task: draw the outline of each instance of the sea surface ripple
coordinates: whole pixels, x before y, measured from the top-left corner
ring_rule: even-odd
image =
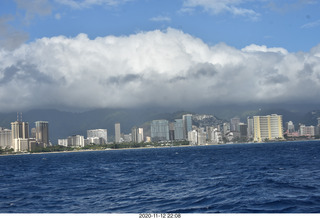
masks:
[[[181,213],[320,213],[320,141],[307,141],[305,142],[291,142],[252,144],[242,144],[211,146],[180,147],[126,150],[93,151],[73,153],[32,154],[0,157],[0,213],[140,213],[144,212]]]

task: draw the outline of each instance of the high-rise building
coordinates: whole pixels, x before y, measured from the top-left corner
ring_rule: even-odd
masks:
[[[295,128],[293,123],[294,122],[290,121],[286,123],[286,130],[288,133],[292,133],[295,132]]]
[[[207,126],[206,129],[207,135],[207,139],[209,143],[213,142],[214,136],[214,131],[215,127],[213,126]]]
[[[14,150],[15,152],[24,151],[28,151],[29,149],[29,144],[28,140],[29,136],[29,125],[27,122],[17,121],[16,121],[11,123],[11,129],[12,137],[11,146]]]
[[[12,139],[20,138],[25,139],[29,138],[29,126],[28,122],[16,121],[11,123],[12,137]]]
[[[120,123],[115,123],[115,141],[116,143],[120,143],[121,139],[121,134]]]
[[[207,134],[204,129],[205,128],[199,128],[198,131],[197,140],[197,144],[200,145],[204,145],[206,144]]]
[[[208,139],[210,143],[217,144],[219,144],[223,142],[222,139],[221,132],[217,129],[219,128],[212,127],[208,127],[207,131],[208,135]]]
[[[188,132],[188,138],[189,144],[193,145],[197,145],[198,143],[198,132],[196,130],[192,130]]]
[[[175,124],[172,122],[170,123],[169,124],[169,140],[171,141],[175,140],[175,133],[174,132],[175,128]]]
[[[187,139],[188,137],[188,132],[191,131],[192,131],[192,114],[187,114],[182,116],[184,131],[184,139]]]
[[[239,127],[240,137],[247,137],[247,131],[248,127],[247,124],[243,123],[239,123]]]
[[[100,138],[104,140],[99,140],[99,142],[103,144],[107,143],[107,129],[90,129],[92,130],[87,130],[87,138],[89,139],[94,138],[92,139]],[[96,144],[97,141],[93,141],[91,140],[88,142],[94,142]]]
[[[230,123],[223,123],[223,134],[226,135],[230,132]]]
[[[313,126],[306,126],[302,124],[300,126],[299,133],[300,131],[300,136],[308,136],[310,137],[315,135],[315,127]]]
[[[183,119],[175,119],[174,126],[174,140],[183,140],[184,138],[184,132]]]
[[[230,128],[232,132],[239,132],[240,130],[239,131],[240,118],[236,117],[235,117],[231,119],[230,122]]]
[[[272,115],[262,116],[255,116],[253,117],[254,121],[254,141],[261,142],[267,140],[274,140],[278,138],[283,138],[283,134],[282,115],[273,114]]]
[[[144,137],[143,128],[138,128],[138,143],[143,142],[144,141]]]
[[[153,120],[151,123],[151,137],[152,141],[169,141],[169,122],[166,120]]]
[[[68,139],[58,139],[58,145],[67,147],[68,145]]]
[[[49,125],[47,121],[37,121],[35,122],[36,130],[36,141],[39,143],[43,143],[45,147],[49,145]]]
[[[133,127],[131,130],[131,134],[132,142],[139,143],[143,142],[144,140],[143,128],[141,128]]]
[[[12,145],[12,137],[11,130],[9,129],[4,129],[0,127],[0,148],[10,148]]]
[[[84,147],[84,136],[80,135],[72,135],[74,136],[69,136],[67,142],[68,140],[68,146],[73,146]]]
[[[250,141],[251,138],[253,141],[254,135],[254,121],[252,117],[247,117],[247,137]]]

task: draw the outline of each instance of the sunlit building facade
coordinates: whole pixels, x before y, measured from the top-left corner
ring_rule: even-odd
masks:
[[[284,139],[283,138],[283,130],[282,115],[273,114],[272,115],[262,116],[255,116],[253,117],[254,123],[254,141],[258,142],[262,142],[266,140]]]

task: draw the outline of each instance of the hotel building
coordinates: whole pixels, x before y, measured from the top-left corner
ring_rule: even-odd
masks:
[[[255,116],[253,117],[254,123],[254,141],[258,142],[262,142],[266,140],[274,140],[279,138],[283,139],[283,134],[282,115],[273,114],[272,115],[262,116]]]

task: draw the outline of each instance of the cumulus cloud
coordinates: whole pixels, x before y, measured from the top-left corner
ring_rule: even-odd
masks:
[[[243,5],[248,2],[253,1],[251,0],[184,0],[182,11],[184,11],[191,12],[189,11],[195,8],[200,7],[201,7],[205,9],[205,10],[214,14],[218,14],[226,12],[230,13],[237,16],[242,16],[249,17],[255,20],[256,19],[261,15],[255,11],[251,9],[241,7],[241,5]]]
[[[109,36],[90,39],[85,34],[81,34],[74,38],[60,36],[49,38],[42,38],[11,51],[0,49],[0,110],[5,111],[18,110],[34,108],[85,109],[104,107],[115,107],[174,106],[186,107],[207,104],[254,103],[276,103],[305,101],[320,103],[318,96],[320,89],[320,45],[315,47],[309,53],[290,53],[282,48],[271,48],[261,45],[250,45],[242,49],[237,49],[222,43],[210,47],[200,39],[175,29],[168,28],[165,32],[158,30],[139,33],[127,36]]]

